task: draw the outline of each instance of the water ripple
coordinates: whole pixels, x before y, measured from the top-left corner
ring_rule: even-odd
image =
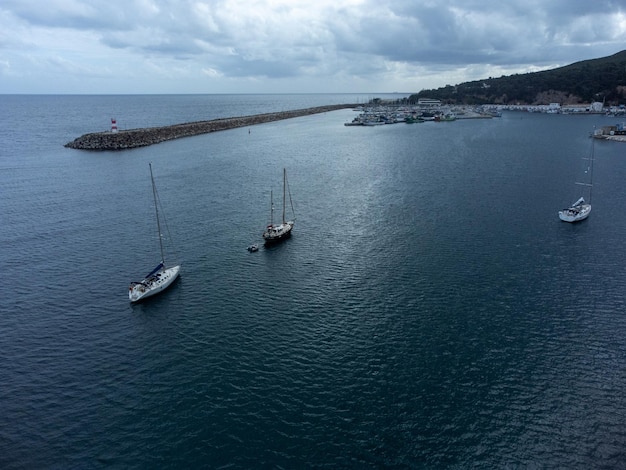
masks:
[[[614,146],[600,149],[598,208],[585,224],[570,226],[554,219],[564,195],[557,189],[591,122],[584,117],[509,116],[499,120],[454,123],[454,139],[448,126],[430,124],[359,129],[342,127],[350,110],[241,130],[234,130],[122,153],[85,154],[33,143],[0,174],[7,196],[0,202],[2,250],[0,260],[10,274],[1,285],[0,346],[3,375],[0,393],[0,466],[7,468],[137,467],[285,468],[484,467],[620,468],[625,459],[623,347],[626,333],[621,222],[608,214],[623,212],[624,201],[614,189],[626,165]],[[125,297],[128,282],[158,262],[146,162],[154,161],[159,189],[183,265],[181,278],[166,292],[144,304],[130,305]],[[267,216],[269,189],[287,166],[298,213],[294,237],[280,245],[249,254],[245,246],[258,241]]]

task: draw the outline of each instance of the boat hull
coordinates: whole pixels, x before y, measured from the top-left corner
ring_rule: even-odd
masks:
[[[291,235],[294,224],[294,222],[286,222],[278,226],[268,226],[263,235],[264,242],[266,246],[280,242],[290,237]]]
[[[135,283],[130,286],[129,291],[129,299],[131,303],[135,303],[155,295],[165,290],[178,278],[180,271],[180,265],[161,270],[162,271],[158,272],[154,279],[145,279],[140,283]]]
[[[559,211],[559,217],[561,221],[572,223],[584,220],[590,215],[591,209],[591,204],[585,204],[578,207],[574,207],[566,209]]]

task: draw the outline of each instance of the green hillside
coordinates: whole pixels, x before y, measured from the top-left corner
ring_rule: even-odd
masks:
[[[587,103],[595,101],[604,101],[608,104],[626,104],[626,50],[611,56],[579,62],[552,70],[492,78],[464,83],[454,86],[449,85],[435,90],[423,90],[408,99],[414,103],[420,98],[431,98],[438,99],[445,103],[458,104],[546,104],[554,102],[564,104]]]

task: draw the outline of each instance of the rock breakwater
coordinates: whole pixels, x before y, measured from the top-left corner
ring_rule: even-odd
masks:
[[[91,133],[85,134],[66,144],[67,148],[86,150],[123,150],[147,146],[170,140],[224,130],[270,122],[353,107],[357,105],[351,104],[344,104],[340,105],[332,105],[296,110],[228,118],[223,118],[207,121],[200,121],[159,127],[147,128]]]

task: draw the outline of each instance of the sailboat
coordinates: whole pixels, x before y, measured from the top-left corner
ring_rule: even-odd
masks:
[[[128,293],[130,302],[137,302],[161,292],[170,286],[180,274],[180,265],[166,267],[163,244],[163,236],[159,212],[160,203],[157,192],[154,180],[151,163],[149,165],[155,209],[160,249],[161,261],[152,271],[148,273],[142,281],[131,282]]]
[[[590,215],[591,209],[591,199],[593,175],[594,149],[595,138],[591,136],[591,153],[589,159],[589,164],[586,172],[589,176],[589,182],[577,182],[578,185],[589,187],[589,197],[587,202],[582,196],[569,207],[559,211],[559,217],[561,221],[572,223],[584,220]]]
[[[269,245],[283,240],[291,236],[292,230],[296,220],[286,221],[285,208],[286,210],[286,195],[288,190],[292,213],[293,211],[293,205],[290,192],[288,188],[286,169],[283,169],[283,187],[282,210],[282,220],[280,224],[274,224],[274,215],[273,192],[270,192],[270,223],[263,232],[263,237],[265,241],[265,245]]]

